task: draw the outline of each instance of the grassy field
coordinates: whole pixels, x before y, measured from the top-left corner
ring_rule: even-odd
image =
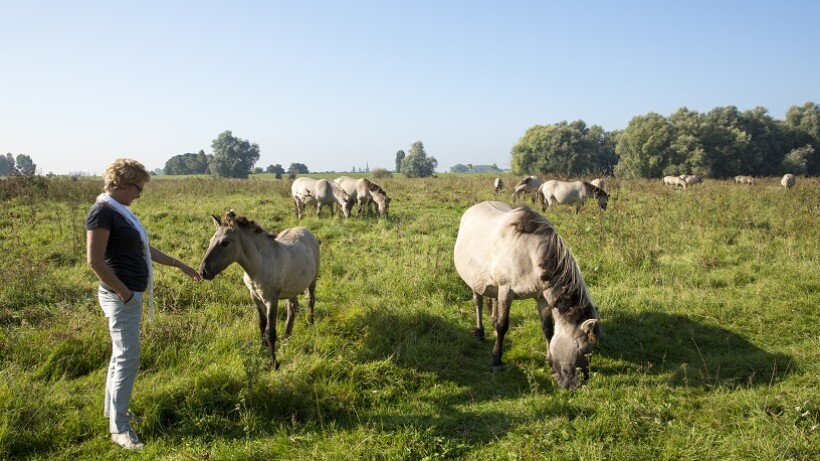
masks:
[[[750,187],[712,180],[683,191],[661,186],[660,181],[611,181],[609,210],[598,210],[591,201],[577,216],[569,206],[545,212],[574,253],[603,318],[603,337],[591,360],[591,380],[577,392],[558,389],[544,364],[545,347],[533,301],[515,301],[505,345],[505,371],[490,373],[493,332],[483,344],[473,338],[474,315],[470,292],[453,269],[452,250],[461,213],[473,203],[493,198],[491,176],[444,175],[434,179],[386,179],[378,181],[393,199],[389,220],[309,216],[297,222],[286,179],[217,180],[202,178],[152,180],[132,208],[146,226],[155,246],[197,267],[214,229],[209,216],[232,208],[272,232],[298,224],[309,227],[323,242],[315,325],[309,326],[302,310],[290,338],[279,343],[280,370],[272,370],[269,356],[260,346],[256,315],[236,264],[211,282],[192,282],[176,270],[156,265],[157,318],[143,329],[143,354],[131,408],[144,418],[135,428],[147,445],[141,453],[124,453],[109,442],[101,406],[110,346],[106,323],[96,300],[96,278],[85,265],[84,216],[101,187],[100,181],[53,178],[22,184],[0,181],[0,459],[61,460],[108,459],[236,460],[276,459],[471,460],[545,459],[588,460],[820,460],[820,181],[802,177],[790,192],[770,178]]]

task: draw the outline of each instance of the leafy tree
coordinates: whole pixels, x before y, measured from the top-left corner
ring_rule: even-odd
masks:
[[[375,168],[372,172],[372,177],[375,179],[392,178],[392,173],[386,169],[384,168]]]
[[[806,173],[810,175],[816,175],[820,174],[820,105],[811,102],[807,102],[801,106],[793,106],[787,111],[784,123],[785,128],[793,141],[786,149],[793,150],[808,145],[814,148],[814,151],[806,157]]]
[[[29,155],[18,154],[16,158],[16,163],[18,172],[22,175],[29,176],[35,175],[36,171],[36,165],[33,161]]]
[[[260,167],[254,167],[252,173],[255,174],[260,174],[264,172],[264,170]]]
[[[410,150],[403,159],[401,165],[401,171],[405,176],[410,178],[417,177],[427,177],[432,176],[437,165],[437,160],[433,157],[427,155],[421,141],[417,141],[411,145]]]
[[[205,154],[201,149],[198,154],[188,153],[177,155],[168,160],[163,170],[165,174],[172,175],[180,175],[203,174],[208,173],[209,163],[213,157]]]
[[[742,129],[751,136],[743,155],[744,161],[742,167],[745,171],[741,173],[756,176],[774,176],[780,174],[780,166],[785,150],[783,146],[786,144],[784,125],[770,117],[764,107],[756,107],[755,109],[743,112],[741,121]]]
[[[15,158],[12,153],[7,153],[4,158],[5,162],[2,164],[0,164],[0,175],[9,176],[15,176],[21,174],[17,168]]]
[[[627,126],[618,136],[615,151],[619,159],[614,171],[616,176],[624,178],[655,178],[662,177],[664,169],[667,165],[668,152],[674,139],[674,129],[671,123],[662,115],[655,113],[650,113],[646,115],[634,117]]]
[[[455,165],[450,167],[450,172],[453,173],[465,173],[469,171],[469,168],[465,165],[459,163]]]
[[[571,123],[564,121],[551,125],[538,125],[531,127],[513,148],[511,163],[514,174],[529,174],[544,173],[571,176],[576,176],[593,173],[597,174],[611,171],[615,163],[614,140],[599,126],[588,127],[581,119]]]
[[[258,144],[242,139],[233,136],[232,132],[228,130],[220,134],[212,143],[213,156],[209,165],[210,172],[217,177],[247,178],[255,163],[259,160],[260,152]]]
[[[309,173],[309,170],[307,166],[301,163],[291,163],[287,171],[287,173],[292,175],[299,174],[305,174]]]
[[[401,169],[402,163],[406,155],[406,153],[402,150],[400,150],[396,152],[395,161],[396,173],[400,173]]]
[[[274,165],[270,165],[265,169],[266,173],[271,173],[278,174],[280,175],[285,173],[285,171],[281,164],[278,164]]]
[[[783,161],[782,168],[783,172],[792,173],[796,175],[802,175],[807,173],[808,160],[815,152],[815,148],[808,144],[805,146],[791,150],[786,156]]]
[[[9,172],[14,165],[13,160],[15,158],[11,157],[12,164],[9,163],[9,158],[11,155],[10,153],[5,156],[0,156],[0,176],[10,176],[13,174]]]

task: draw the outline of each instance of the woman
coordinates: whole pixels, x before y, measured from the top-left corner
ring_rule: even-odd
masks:
[[[112,441],[123,448],[138,449],[144,447],[130,425],[129,402],[139,362],[140,346],[139,332],[144,294],[148,288],[149,306],[152,306],[152,262],[178,268],[194,280],[200,280],[199,274],[191,267],[149,245],[146,231],[128,207],[141,195],[150,176],[140,162],[127,159],[117,159],[107,167],[104,176],[104,193],[97,197],[86,218],[87,242],[87,263],[100,280],[98,298],[108,322],[112,345],[112,353],[107,376],[104,409],[104,414],[109,420],[109,429]]]

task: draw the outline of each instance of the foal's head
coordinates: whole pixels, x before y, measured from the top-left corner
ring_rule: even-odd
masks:
[[[230,265],[238,260],[242,251],[243,241],[247,233],[265,233],[254,221],[242,216],[237,216],[232,209],[226,213],[225,217],[221,220],[214,215],[210,215],[217,229],[211,238],[209,246],[200,265],[199,271],[204,279],[211,280]]]

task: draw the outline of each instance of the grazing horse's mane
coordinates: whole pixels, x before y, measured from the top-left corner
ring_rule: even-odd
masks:
[[[263,233],[267,236],[275,239],[275,236],[267,232],[263,229],[254,221],[244,216],[237,216],[233,210],[228,210],[221,224],[234,228],[238,227],[251,230],[256,233]]]
[[[367,182],[369,190],[372,192],[376,192],[382,195],[386,196],[386,192],[378,185],[368,180]]]
[[[513,219],[512,225],[518,234],[529,234],[543,236],[537,248],[540,262],[539,266],[543,271],[540,279],[548,282],[556,298],[554,305],[563,315],[567,316],[577,323],[590,318],[598,318],[598,312],[588,293],[587,288],[578,266],[573,256],[563,240],[558,234],[549,220],[525,206],[521,206],[511,211],[517,215]]]
[[[585,187],[588,194],[592,194],[597,198],[601,196],[608,197],[608,193],[599,187],[598,187],[591,183],[586,181],[582,181]]]

